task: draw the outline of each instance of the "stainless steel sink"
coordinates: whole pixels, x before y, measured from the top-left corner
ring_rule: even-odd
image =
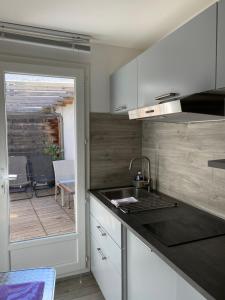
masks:
[[[133,187],[126,187],[124,188],[120,188],[104,190],[99,191],[99,194],[103,196],[108,201],[130,197],[135,197],[138,201],[138,202],[130,204],[128,204],[122,205],[118,208],[125,213],[134,213],[155,209],[159,209],[171,207],[176,207],[178,203],[168,197],[156,194],[157,193],[151,192],[146,191],[148,190],[142,189],[137,189]]]

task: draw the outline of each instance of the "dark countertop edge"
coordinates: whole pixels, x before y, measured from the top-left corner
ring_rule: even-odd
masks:
[[[209,294],[206,290],[199,285],[189,276],[183,271],[173,262],[155,246],[151,244],[144,238],[133,228],[129,225],[122,219],[111,209],[106,205],[104,203],[99,197],[98,192],[100,189],[96,190],[90,190],[89,193],[108,211],[128,229],[137,237],[148,247],[154,252],[168,265],[186,281],[196,290],[204,297],[209,300],[216,300],[216,298],[215,298]]]

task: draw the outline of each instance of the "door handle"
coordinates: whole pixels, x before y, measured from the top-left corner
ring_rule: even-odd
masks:
[[[8,183],[9,178],[8,175],[4,175],[0,174],[0,187],[4,194],[6,194],[6,191]]]
[[[6,183],[4,182],[2,182],[1,185],[0,185],[4,195],[6,192]]]
[[[8,180],[11,181],[16,180],[18,176],[17,174],[9,174],[8,176]]]

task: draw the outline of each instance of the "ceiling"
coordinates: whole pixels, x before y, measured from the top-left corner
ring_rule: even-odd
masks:
[[[216,2],[216,0],[128,0],[42,0],[39,1],[35,0],[0,0],[0,20],[2,21],[48,28],[73,32],[88,34],[93,37],[95,42],[132,48],[144,49],[185,22],[193,16],[207,7],[211,4]]]

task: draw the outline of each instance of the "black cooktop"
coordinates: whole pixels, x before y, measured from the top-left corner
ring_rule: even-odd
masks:
[[[183,216],[183,218],[174,218],[167,220],[145,224],[143,226],[160,240],[164,244],[169,247],[175,246],[183,244],[201,240],[219,236],[225,235],[225,221],[219,218],[209,214],[195,211],[192,215]]]

